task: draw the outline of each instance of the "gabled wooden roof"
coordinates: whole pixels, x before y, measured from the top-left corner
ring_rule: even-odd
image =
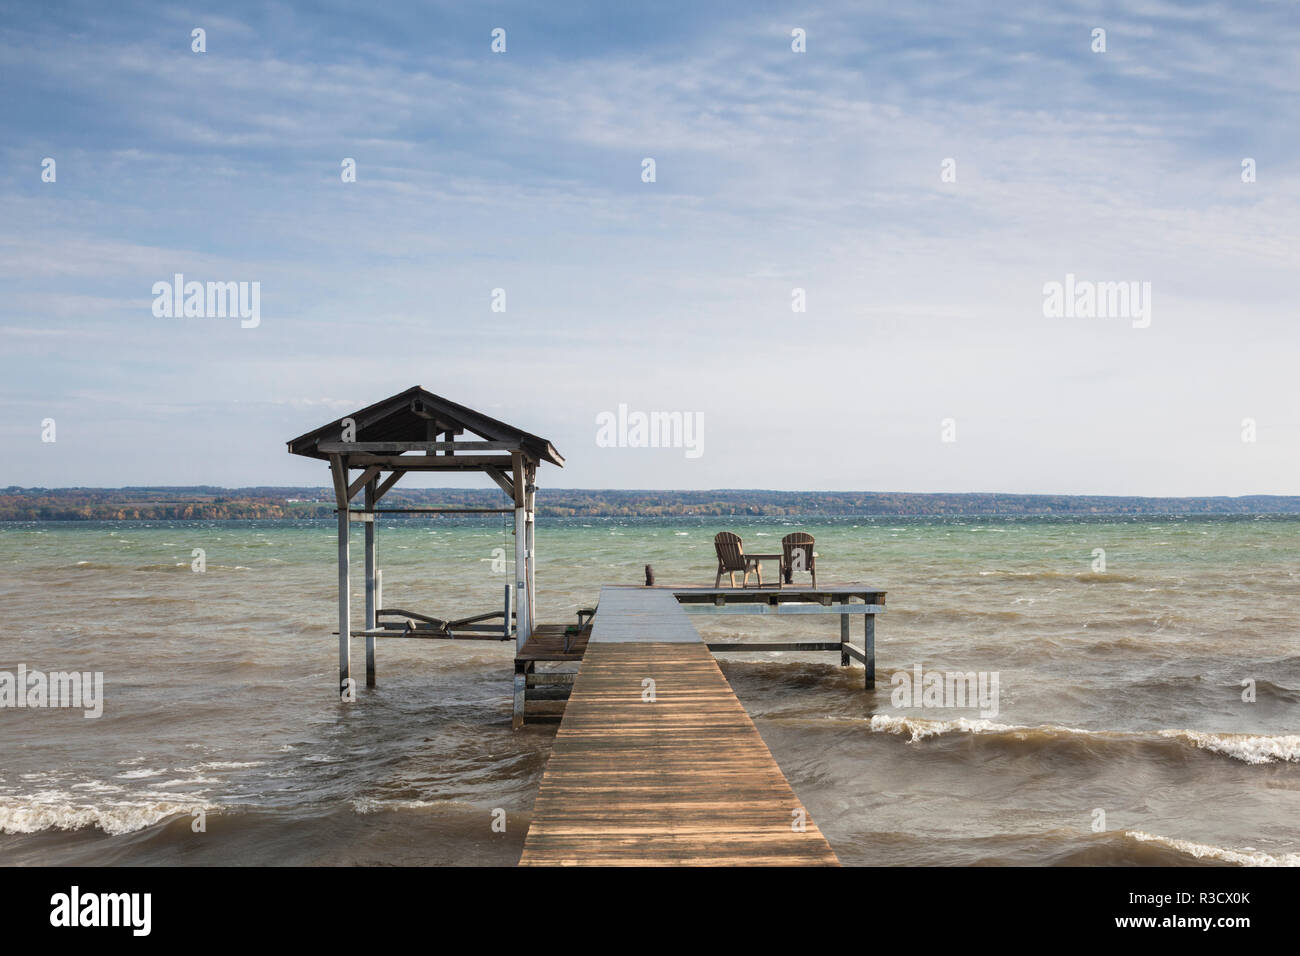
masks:
[[[353,442],[430,442],[448,440],[439,436],[454,436],[470,432],[489,442],[507,443],[534,460],[563,466],[564,459],[548,440],[535,435],[432,393],[419,386],[414,386],[402,392],[338,419],[287,442],[289,453],[328,460],[331,452],[320,450],[321,443],[337,443],[341,441],[344,418],[351,418],[356,424]]]

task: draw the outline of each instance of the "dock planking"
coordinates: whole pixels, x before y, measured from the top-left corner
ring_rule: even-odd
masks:
[[[516,654],[516,662],[555,661],[577,662],[581,660],[586,649],[590,634],[590,627],[580,627],[574,633],[566,636],[566,625],[540,624],[535,626],[532,633],[521,649]]]
[[[650,589],[604,588],[590,639],[539,790],[520,863],[526,865],[837,865],[837,858],[793,791],[697,631],[671,594]]]
[[[701,638],[672,592],[665,589],[638,587],[604,586],[601,591],[598,613],[593,621],[591,643],[633,642],[682,643],[694,644],[701,642]]]

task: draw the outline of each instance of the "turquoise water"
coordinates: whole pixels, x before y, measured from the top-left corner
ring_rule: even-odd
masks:
[[[878,689],[866,692],[860,668],[840,669],[837,654],[755,653],[723,656],[723,668],[782,768],[841,858],[848,863],[1293,863],[1300,859],[1300,517],[540,519],[537,534],[539,620],[567,623],[609,583],[639,583],[648,562],[662,584],[713,583],[713,533],[734,529],[751,552],[774,551],[790,529],[815,534],[820,582],[868,584],[888,591],[888,611],[877,623]],[[296,522],[34,523],[0,525],[0,591],[11,635],[0,653],[0,667],[104,672],[104,714],[92,721],[69,709],[0,709],[0,851],[11,862],[513,862],[518,853],[554,726],[509,730],[512,646],[498,642],[386,642],[378,647],[379,686],[348,708],[335,702],[335,545],[333,521]],[[386,604],[448,618],[496,609],[512,573],[513,537],[497,518],[382,520],[379,546]],[[892,676],[922,670],[998,674],[996,716],[971,708],[896,706]],[[837,618],[694,618],[705,637],[731,640],[835,639]],[[505,834],[489,827],[496,808],[508,812]],[[195,548],[205,551],[206,571],[192,571]]]

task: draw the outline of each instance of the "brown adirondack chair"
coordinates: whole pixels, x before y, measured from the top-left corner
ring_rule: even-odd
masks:
[[[782,566],[782,573],[785,583],[792,583],[792,573],[796,570],[811,572],[813,588],[817,587],[815,563],[814,537],[806,532],[794,532],[783,537],[782,542],[783,557]]]
[[[733,533],[724,531],[715,535],[715,549],[718,559],[718,566],[715,587],[720,587],[722,575],[728,572],[732,588],[736,586],[734,575],[738,571],[743,573],[742,587],[747,586],[749,573],[757,572],[759,587],[762,583],[761,564],[757,559],[744,556],[741,538]]]

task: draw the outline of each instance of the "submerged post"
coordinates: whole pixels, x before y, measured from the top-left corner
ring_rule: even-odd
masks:
[[[341,699],[347,701],[351,698],[350,657],[350,590],[349,517],[345,502],[338,512],[338,576],[339,656],[339,688]]]
[[[350,676],[350,584],[349,523],[348,504],[350,500],[348,477],[348,460],[343,456],[331,453],[329,460],[336,501],[338,525],[338,562],[339,678],[338,691],[343,702],[349,702],[355,699]]]
[[[512,708],[512,730],[518,730],[524,725],[527,693],[527,667],[526,663],[516,659],[514,666]],[[512,585],[506,584],[504,590],[504,632],[506,637],[510,636],[512,624]],[[517,655],[521,653],[526,639],[520,627],[516,624],[514,630]],[[520,617],[517,601],[513,612]]]
[[[875,690],[875,638],[874,631],[875,617],[874,613],[863,614],[865,625],[864,640],[865,664],[865,690]]]
[[[850,642],[851,633],[850,630],[850,615],[846,613],[840,613],[840,637],[841,667],[846,667],[850,666],[850,656],[847,646]],[[848,603],[847,598],[843,603]]]
[[[525,473],[522,452],[512,452],[512,459],[515,514],[515,572],[516,582],[515,599],[517,639],[521,648],[531,634],[528,569],[528,528],[526,504]]]
[[[514,667],[512,717],[512,729],[517,730],[524,726],[526,713],[528,664],[517,660]]]
[[[512,615],[512,589],[510,584],[505,584],[504,589],[503,639],[507,640],[511,637],[513,628]],[[516,651],[522,650],[522,641],[515,631]]]
[[[527,571],[527,605],[530,637],[536,619],[535,584],[536,559],[535,554],[535,521],[536,465],[529,463],[525,470],[526,561]]]
[[[520,647],[527,641],[529,630],[527,598],[526,551],[526,522],[523,509],[517,508],[515,514],[515,562],[516,576],[515,599],[516,635]]]
[[[365,629],[372,632],[377,626],[377,549],[375,513],[377,479],[372,479],[365,484],[364,499],[364,506],[369,518],[365,525]],[[366,634],[366,687],[376,687],[375,646],[375,635]]]

